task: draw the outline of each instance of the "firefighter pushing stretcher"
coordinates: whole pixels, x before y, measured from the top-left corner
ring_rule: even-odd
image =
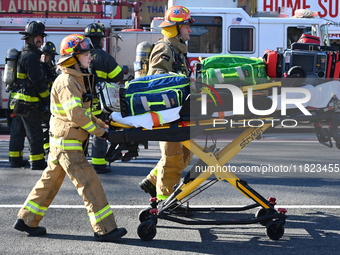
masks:
[[[128,233],[125,228],[117,228],[115,219],[97,174],[84,155],[83,144],[87,141],[90,134],[106,139],[108,134],[105,129],[109,127],[102,121],[94,116],[91,111],[92,97],[93,77],[87,72],[92,59],[90,51],[93,47],[90,39],[78,34],[72,34],[63,39],[60,46],[60,52],[61,56],[57,63],[62,72],[54,82],[51,93],[50,148],[47,167],[31,192],[23,206],[18,213],[18,218],[14,226],[17,230],[26,232],[32,236],[46,235],[46,229],[38,226],[60,188],[66,175],[66,173],[78,190],[79,195],[83,198],[94,234],[96,241],[113,242]]]
[[[154,47],[151,53],[148,75],[173,72],[177,73],[181,73],[189,77],[190,73],[189,64],[187,60],[188,45],[186,43],[190,38],[191,29],[190,26],[195,20],[191,18],[189,9],[182,6],[173,6],[166,11],[165,16],[165,20],[160,25],[164,38],[162,43],[157,43]],[[179,182],[183,171],[190,161],[190,151],[181,144],[176,142],[160,142],[160,148],[162,157],[154,169],[151,170],[148,176],[139,183],[140,188],[153,197],[156,197],[161,200],[165,200],[173,191],[173,186]]]

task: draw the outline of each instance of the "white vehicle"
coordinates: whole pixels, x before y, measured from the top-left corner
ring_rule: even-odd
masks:
[[[289,48],[292,43],[297,41],[304,32],[321,38],[321,45],[329,45],[327,21],[320,18],[282,18],[279,14],[267,13],[263,13],[250,17],[242,8],[203,7],[188,7],[195,22],[191,27],[192,31],[188,44],[189,50],[188,55],[192,68],[199,58],[203,58],[219,54],[235,54],[250,57],[262,57],[263,53],[269,49],[273,50]],[[163,37],[157,25],[161,22],[161,18],[153,21],[151,25],[151,32],[129,30],[116,32],[112,30],[110,41],[110,53],[115,56],[118,63],[128,67],[129,74],[133,75],[133,64],[135,60],[136,45],[143,41],[147,41],[151,43],[157,42],[158,39]],[[116,40],[117,36],[123,40]],[[183,1],[176,1],[177,4]]]
[[[283,1],[261,0],[257,0],[256,8],[258,12],[278,11],[279,9],[283,12],[289,17],[293,16],[296,9],[305,9],[312,10],[318,12],[319,17],[325,19],[330,22],[329,33],[330,44],[337,49],[340,50],[340,15],[339,0],[329,0],[325,1],[313,0],[301,0]]]

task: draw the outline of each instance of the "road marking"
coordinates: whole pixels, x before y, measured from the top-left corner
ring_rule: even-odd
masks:
[[[299,139],[287,138],[281,138],[276,136],[275,138],[263,138],[260,140],[254,140],[253,142],[289,142],[303,142],[309,143],[313,142],[317,142],[319,141],[314,138]],[[218,139],[218,142],[222,141],[229,142],[235,140],[233,139],[225,139],[221,138],[223,139]],[[10,140],[0,140],[0,142],[7,142]],[[147,149],[145,150],[152,150],[157,148],[151,148]],[[204,140],[196,140],[199,141],[206,141]]]
[[[159,159],[132,159],[129,161],[124,162],[120,160],[118,160],[113,163],[158,163]],[[0,163],[9,163],[9,161],[7,160],[0,160]],[[91,162],[90,160],[87,161]]]
[[[340,205],[277,205],[274,207],[279,208],[303,209],[340,209]],[[143,209],[149,206],[147,205],[111,205],[110,207],[113,209]],[[52,205],[48,208],[67,209],[85,209],[84,205]],[[199,207],[206,208],[238,208],[243,206],[237,205],[216,206],[214,205],[194,205],[193,208]],[[0,205],[0,208],[20,208],[24,205]]]

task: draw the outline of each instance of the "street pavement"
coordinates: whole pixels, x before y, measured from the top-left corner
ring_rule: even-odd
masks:
[[[7,160],[9,135],[4,134],[0,135],[0,212],[2,216],[0,242],[0,254],[262,254],[339,254],[340,242],[340,207],[339,194],[340,188],[339,155],[340,151],[334,147],[330,149],[316,141],[316,136],[309,130],[295,132],[283,133],[279,131],[264,133],[262,139],[253,141],[228,163],[238,177],[247,181],[254,190],[266,198],[270,196],[277,198],[277,208],[283,207],[288,210],[284,236],[278,242],[267,238],[264,227],[259,224],[245,225],[185,225],[159,219],[155,238],[151,241],[142,241],[137,234],[137,228],[139,224],[138,213],[148,207],[148,195],[139,189],[138,184],[156,163],[160,156],[157,142],[150,142],[147,150],[140,146],[139,158],[126,162],[117,161],[111,164],[111,173],[100,176],[110,204],[115,214],[119,227],[127,227],[128,233],[119,243],[104,243],[94,242],[90,225],[82,201],[70,180],[66,178],[59,193],[41,223],[49,231],[46,237],[29,237],[24,233],[14,230],[12,226],[16,219],[16,214],[23,202],[43,171],[32,171],[27,168],[11,169]],[[225,181],[220,181],[189,201],[191,206],[226,207],[253,204],[247,198]],[[214,212],[197,215],[206,220],[235,219],[252,217],[258,209],[253,209],[245,212]],[[223,147],[234,137],[231,135],[218,141],[218,146]],[[27,142],[25,156],[28,156]],[[195,156],[191,164],[198,160]]]

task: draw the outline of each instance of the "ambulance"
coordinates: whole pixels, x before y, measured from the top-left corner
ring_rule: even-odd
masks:
[[[191,27],[192,31],[188,45],[189,51],[188,55],[191,67],[201,58],[205,58],[213,55],[224,54],[235,54],[250,57],[261,57],[267,49],[282,51],[291,47],[291,44],[298,41],[302,34],[308,34],[314,36],[319,37],[322,45],[330,45],[328,30],[329,22],[325,19],[320,17],[317,11],[305,10],[300,10],[298,16],[287,15],[283,10],[258,11],[250,5],[241,6],[247,2],[251,3],[255,1],[232,1],[216,0],[213,5],[207,1],[173,0],[168,0],[168,6],[179,5],[187,7],[191,11],[191,16],[195,19],[195,23]],[[136,47],[139,43],[145,41],[153,44],[163,37],[158,26],[162,21],[162,17],[153,19],[147,33],[142,29],[137,30],[133,29],[129,29],[121,31],[111,31],[110,44],[110,53],[115,56],[118,63],[127,67],[129,75],[133,75],[133,65],[135,61]],[[116,38],[122,38],[118,41]]]

